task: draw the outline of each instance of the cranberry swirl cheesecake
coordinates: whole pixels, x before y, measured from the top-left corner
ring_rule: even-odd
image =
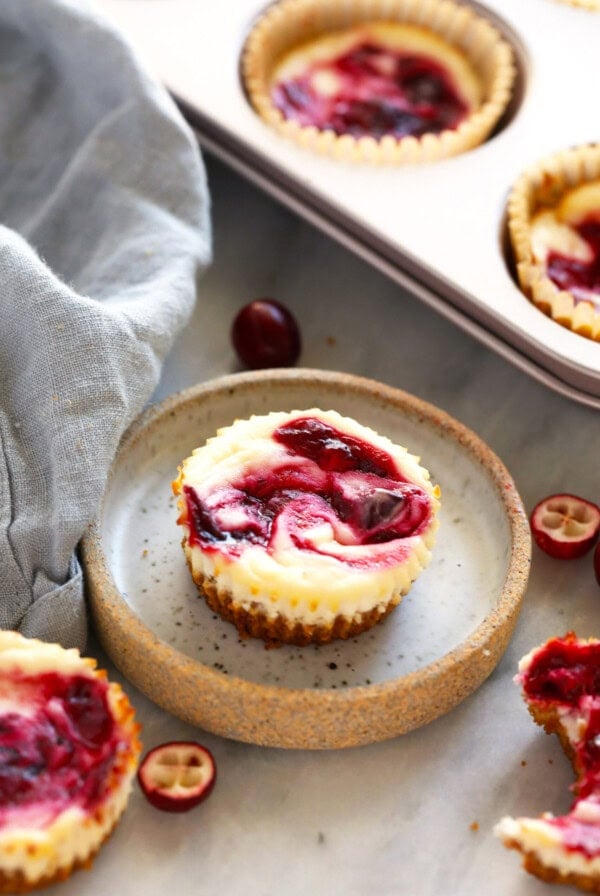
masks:
[[[178,496],[184,549],[192,577],[212,609],[236,625],[241,636],[259,637],[272,644],[287,643],[302,645],[351,637],[373,626],[396,606],[428,561],[438,523],[439,489],[431,484],[429,474],[410,453],[387,438],[337,412],[313,409],[305,411],[275,412],[238,421],[220,431],[182,463],[173,487]]]
[[[2,631],[0,641],[0,893],[23,892],[65,879],[78,867],[88,867],[104,840],[108,837],[126,807],[140,751],[138,729],[131,706],[118,684],[108,682],[105,672],[96,669],[94,660],[80,657],[79,651],[23,637],[16,632]]]
[[[557,817],[548,812],[537,818],[503,818],[496,827],[496,833],[507,847],[519,850],[523,855],[526,870],[546,881],[574,885],[586,891],[600,893],[600,641],[595,639],[580,639],[570,633],[563,638],[554,638],[531,652],[521,660],[516,681],[521,686],[524,698],[535,721],[544,727],[547,733],[556,733],[573,765],[577,778],[575,786],[576,798],[567,815]]]

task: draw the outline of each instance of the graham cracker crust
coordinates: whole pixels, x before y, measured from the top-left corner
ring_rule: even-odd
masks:
[[[246,609],[235,602],[230,592],[219,589],[214,581],[200,573],[195,572],[190,568],[194,582],[212,610],[237,628],[240,637],[244,639],[252,637],[263,640],[267,648],[278,647],[284,644],[299,646],[306,646],[310,644],[326,644],[338,639],[346,640],[354,637],[371,628],[387,616],[400,601],[401,596],[395,596],[384,608],[376,607],[369,611],[350,618],[340,615],[336,616],[330,625],[311,625],[288,619],[281,615],[268,616],[259,607]]]

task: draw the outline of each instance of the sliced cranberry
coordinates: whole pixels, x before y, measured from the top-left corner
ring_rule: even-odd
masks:
[[[209,750],[195,742],[169,742],[156,747],[147,754],[138,770],[138,780],[144,794],[150,803],[157,808],[168,812],[185,812],[197,805],[209,796],[214,786],[216,778],[216,766],[212,755]]]
[[[234,348],[243,364],[252,369],[291,366],[297,361],[301,350],[301,340],[298,325],[292,313],[282,304],[274,300],[265,298],[253,301],[240,309],[232,323],[231,338]]]
[[[572,494],[558,494],[547,497],[538,503],[531,514],[530,523],[533,536],[539,547],[551,556],[563,559],[579,558],[591,549],[600,532],[600,506]]]

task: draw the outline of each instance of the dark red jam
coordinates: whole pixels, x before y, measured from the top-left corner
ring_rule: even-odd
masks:
[[[564,638],[552,639],[536,653],[531,664],[524,674],[522,681],[524,691],[529,699],[556,702],[576,707],[583,696],[600,696],[600,643],[585,644],[578,640],[575,635],[570,633]]]
[[[570,814],[557,818],[547,820],[552,826],[560,829],[563,845],[569,851],[582,853],[591,859],[600,855],[600,826],[592,823],[583,822]]]
[[[74,805],[91,811],[104,799],[107,777],[121,742],[107,702],[108,686],[105,681],[79,676],[45,673],[38,676],[11,675],[9,692],[11,699],[23,702],[23,711],[8,711],[0,715],[0,827],[25,812],[32,824],[47,824],[62,811]]]
[[[186,517],[190,531],[189,542],[208,550],[214,549],[233,556],[239,555],[246,545],[255,544],[271,550],[280,535],[302,550],[323,553],[313,542],[309,531],[322,524],[331,525],[336,544],[346,546],[387,545],[390,549],[343,560],[350,565],[361,567],[390,565],[401,561],[406,550],[401,540],[420,533],[430,521],[431,504],[428,494],[419,486],[406,481],[387,452],[361,439],[342,432],[317,418],[300,416],[278,428],[272,438],[284,448],[278,466],[245,471],[239,480],[205,495],[186,485],[183,490],[186,501]],[[330,545],[325,553],[336,556]]]
[[[584,261],[571,257],[565,256],[553,251],[549,253],[546,264],[548,277],[554,282],[556,286],[571,293],[576,301],[586,300],[591,302],[600,309],[600,220],[597,214],[589,217],[573,228],[589,246],[591,251],[591,261]],[[590,292],[598,297],[595,301]]]
[[[469,110],[447,69],[432,58],[403,52],[365,41],[333,59],[315,63],[301,76],[275,84],[271,99],[286,119],[293,119],[303,126],[314,125],[320,130],[331,130],[337,135],[349,134],[357,138],[369,136],[379,139],[388,134],[398,139],[411,135],[415,137],[455,128],[465,119]],[[332,95],[325,95],[314,90],[314,76],[325,71],[336,76],[340,88]]]

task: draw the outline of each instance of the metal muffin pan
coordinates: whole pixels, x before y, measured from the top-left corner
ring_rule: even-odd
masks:
[[[200,0],[99,0],[103,8],[137,48],[154,74],[167,86],[197,130],[202,143],[255,183],[400,283],[405,288],[518,367],[555,390],[581,403],[600,409],[600,344],[571,332],[545,316],[525,298],[514,281],[506,259],[505,208],[508,191],[523,169],[560,149],[600,140],[594,109],[596,86],[600,80],[600,14],[556,0],[492,0],[475,6],[499,26],[515,50],[519,71],[514,104],[492,138],[468,153],[430,164],[391,167],[349,163],[323,157],[283,138],[262,122],[248,103],[239,74],[240,57],[247,34],[265,5],[258,0],[230,0],[225,4],[204,3]]]

